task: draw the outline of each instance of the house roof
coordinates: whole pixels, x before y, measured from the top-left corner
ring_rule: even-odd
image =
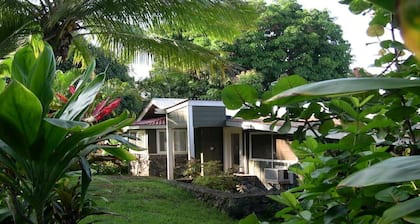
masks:
[[[135,121],[132,125],[136,125],[153,126],[166,125],[166,117],[163,116],[163,117],[154,118],[142,120]]]
[[[171,107],[187,100],[188,99],[170,98],[153,98],[149,103],[143,110],[141,114],[139,116],[136,122],[139,121],[143,120],[145,118],[156,118],[157,116],[155,112],[156,109],[165,109]]]

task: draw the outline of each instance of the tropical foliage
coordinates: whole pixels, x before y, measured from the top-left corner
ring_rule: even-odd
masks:
[[[11,75],[11,80],[8,84],[1,80],[0,91],[0,158],[1,205],[7,207],[1,209],[0,218],[4,220],[11,217],[15,223],[75,223],[90,214],[98,212],[86,199],[87,191],[91,178],[91,172],[86,156],[95,150],[102,149],[122,159],[134,159],[132,155],[118,145],[109,145],[103,143],[110,139],[114,139],[123,144],[136,148],[114,132],[131,123],[135,119],[129,113],[125,112],[118,116],[99,123],[91,124],[81,121],[85,113],[95,98],[103,83],[105,78],[104,74],[93,75],[94,63],[89,66],[75,87],[73,94],[61,108],[51,110],[50,105],[54,96],[53,85],[56,75],[54,54],[51,47],[35,38],[30,44],[17,51],[12,60]],[[75,185],[68,182],[65,178],[70,170],[79,170],[78,180]]]
[[[232,44],[223,46],[228,58],[232,63],[236,64],[236,68],[240,71],[253,69],[263,74],[264,80],[264,86],[266,90],[270,83],[276,80],[283,75],[299,74],[306,79],[312,81],[317,81],[335,78],[347,77],[351,61],[350,46],[348,42],[343,40],[341,28],[333,22],[327,11],[310,10],[306,10],[294,0],[279,0],[269,5],[260,5],[259,8],[261,12],[258,22],[258,29],[245,32]]]
[[[199,99],[221,99],[221,91],[224,85],[225,84],[220,82],[217,78],[211,75],[201,74],[201,78],[191,73],[156,68],[151,72],[151,76],[138,82],[137,88],[145,98],[164,97]]]
[[[71,0],[64,1],[58,0],[40,0],[36,1],[24,0],[0,0],[0,26],[2,30],[0,37],[0,59],[15,50],[21,43],[26,41],[29,35],[41,34],[44,40],[50,44],[56,56],[66,60],[69,53],[74,52],[78,58],[83,58],[89,62],[91,57],[87,51],[87,42],[85,38],[89,38],[113,55],[126,59],[132,59],[142,53],[149,53],[158,58],[173,65],[197,67],[221,62],[212,52],[186,41],[179,41],[168,38],[162,35],[173,30],[190,30],[214,37],[230,39],[240,32],[241,28],[250,25],[254,17],[253,9],[244,2],[239,0],[224,1],[220,0],[212,1],[172,1],[160,0],[150,1],[144,0],[111,2],[107,0],[91,0],[87,1]]]
[[[255,118],[264,117],[265,121],[283,124],[278,132],[285,132],[291,129],[290,121],[298,120],[304,122],[294,133],[294,140],[291,145],[295,153],[299,158],[299,164],[289,168],[300,177],[299,186],[271,198],[286,206],[275,215],[285,223],[419,223],[420,218],[419,193],[420,175],[419,177],[420,125],[420,75],[419,64],[407,50],[405,44],[393,40],[381,40],[380,44],[385,54],[375,61],[377,65],[384,65],[384,72],[378,77],[336,79],[321,82],[309,83],[301,77],[296,75],[280,78],[260,99],[253,87],[244,85],[228,86],[223,92],[224,102],[229,109],[241,109],[237,115],[246,118]],[[345,1],[353,12],[360,13],[370,10],[375,12],[369,30],[380,30],[389,23],[395,25],[394,17],[396,1],[370,1],[375,4],[354,0]],[[403,27],[402,32],[405,40],[412,40],[413,30],[419,30],[412,20],[410,30],[407,34],[407,27]],[[408,4],[419,12],[418,1],[397,1],[401,4]],[[258,219],[251,215],[240,223],[259,223]],[[410,42],[407,46],[418,56],[419,52]],[[286,112],[281,114],[281,107],[285,108]],[[403,16],[400,10],[396,17]],[[399,10],[405,6],[399,5]],[[396,32],[396,26],[391,31]]]

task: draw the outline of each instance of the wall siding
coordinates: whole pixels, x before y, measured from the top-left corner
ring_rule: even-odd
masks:
[[[223,127],[225,124],[226,116],[224,107],[220,107],[200,106],[194,106],[193,109],[193,123],[194,127]]]
[[[172,112],[168,114],[169,120],[169,124],[171,128],[186,128],[187,126],[187,107],[177,110]]]
[[[196,155],[195,154],[196,159],[200,159],[200,153],[204,153],[204,162],[212,161],[217,160],[221,161],[223,165],[223,128],[219,127],[214,127],[210,128],[195,128],[195,135],[196,137],[195,141]],[[210,149],[213,148],[213,150]]]

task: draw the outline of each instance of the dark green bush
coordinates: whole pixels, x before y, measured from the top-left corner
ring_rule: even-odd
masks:
[[[236,192],[236,185],[239,184],[237,181],[235,181],[233,176],[198,176],[193,180],[193,184],[195,184],[208,187],[209,188],[217,190],[233,192]]]
[[[218,176],[223,174],[221,161],[209,161],[203,163],[204,175],[207,176]],[[191,178],[195,178],[201,175],[201,168],[202,164],[201,164],[200,160],[189,160],[186,166],[186,169],[183,174],[187,177]]]
[[[120,161],[117,162],[119,163],[112,161],[95,161],[95,162],[91,164],[91,168],[97,172],[97,174],[102,175],[124,175],[128,174],[129,169],[128,162]]]

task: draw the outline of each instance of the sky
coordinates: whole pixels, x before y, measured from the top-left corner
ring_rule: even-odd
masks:
[[[351,44],[351,53],[353,56],[353,61],[350,68],[361,67],[372,73],[379,73],[381,69],[375,68],[372,65],[377,57],[380,50],[378,40],[377,38],[368,37],[366,33],[370,19],[369,16],[355,15],[350,12],[347,5],[340,4],[337,0],[297,0],[303,7],[305,9],[310,9],[327,10],[331,17],[335,19],[334,22],[339,25],[343,31],[343,38]],[[151,68],[151,64],[134,64],[131,68],[133,75],[141,78],[145,76]],[[269,4],[270,0],[266,0]]]

